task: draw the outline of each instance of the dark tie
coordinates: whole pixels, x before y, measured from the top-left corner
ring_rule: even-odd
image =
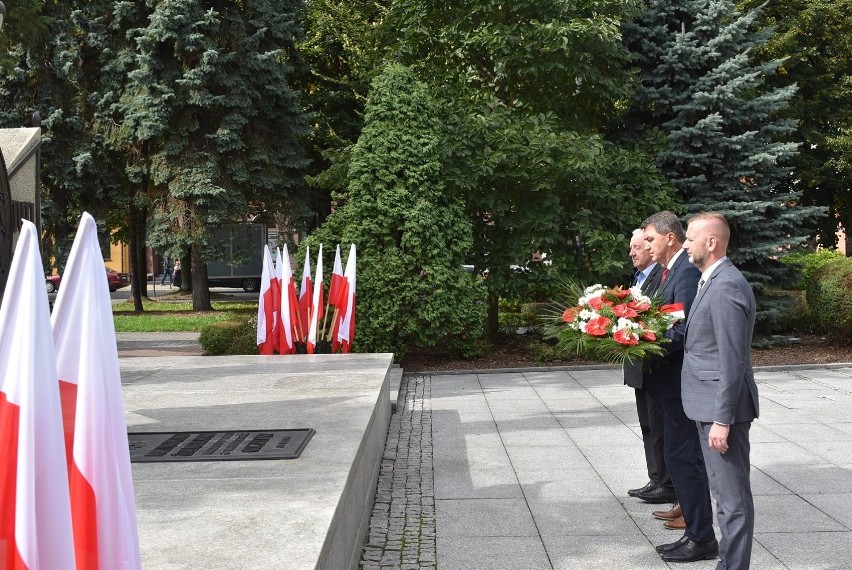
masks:
[[[705,279],[704,281],[703,279],[699,281],[698,286],[698,292],[700,292],[702,288],[705,283]]]
[[[662,275],[660,283],[662,285],[665,281],[669,273],[669,269],[667,268],[665,268],[662,273]]]

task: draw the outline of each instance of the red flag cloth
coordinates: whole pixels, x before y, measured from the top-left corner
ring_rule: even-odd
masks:
[[[310,256],[310,249],[307,245],[305,256],[299,294],[299,319],[297,324],[300,328],[299,335],[303,340],[307,339],[308,330],[310,322],[311,310],[311,306],[313,298],[313,293],[311,277],[311,272],[309,260]]]
[[[307,344],[307,350],[308,354],[313,354],[316,348],[317,338],[320,318],[321,320],[324,313],[323,309],[324,289],[322,263],[322,244],[320,244],[317,261],[315,278],[313,284],[313,295],[311,307],[310,323]]]
[[[336,250],[334,263],[328,295],[328,304],[332,306],[338,307],[345,302],[345,289],[346,283],[341,262],[340,247],[338,243]]]
[[[44,284],[44,275],[36,227],[30,222],[23,219],[0,313],[0,450],[0,569],[74,568],[74,546],[60,398],[53,340],[50,328],[49,306]],[[99,276],[104,283],[102,267]]]
[[[84,212],[72,246],[51,318],[66,436],[70,458],[68,469],[76,562],[77,568],[96,569],[139,569],[141,565],[136,510],[118,357],[109,287],[103,278],[104,264],[98,240],[95,220]]]
[[[295,291],[287,246],[278,250],[278,261],[276,269],[281,286],[280,295],[280,307],[279,318],[281,325],[278,329],[278,349],[280,354],[290,354],[295,353],[294,325],[296,318],[297,309]]]
[[[276,347],[275,337],[274,333],[276,324],[277,313],[276,308],[276,289],[274,285],[275,275],[275,270],[268,245],[264,245],[263,265],[261,279],[261,285],[258,306],[257,341],[260,354],[267,355],[273,354]]]
[[[340,323],[337,339],[340,344],[343,353],[349,353],[355,337],[356,307],[356,248],[355,244],[351,244],[344,275],[347,282],[347,298],[345,311]]]

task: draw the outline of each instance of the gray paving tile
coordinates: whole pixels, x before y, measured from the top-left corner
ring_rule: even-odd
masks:
[[[852,530],[852,488],[844,493],[806,494],[802,498],[807,501],[826,515],[832,518],[846,527],[846,529]]]
[[[804,531],[791,533],[772,533],[756,532],[754,540],[764,547],[787,568],[796,569],[819,570],[841,570],[849,568],[849,562],[852,558],[852,532],[848,531],[840,532],[811,532]]]
[[[526,502],[522,499],[446,499],[436,501],[436,513],[438,522],[437,537],[521,537],[537,537],[538,533]]]
[[[795,495],[769,495],[754,497],[756,514],[755,525],[755,533],[798,533],[847,531],[847,528],[823,512],[803,498]]]
[[[568,469],[588,466],[587,461],[578,448],[572,444],[557,446],[513,447],[507,449],[512,466],[516,471],[531,470],[562,469]]]
[[[442,570],[551,570],[551,565],[541,540],[537,537],[454,537],[438,535],[438,568]]]
[[[561,426],[559,427],[531,428],[528,429],[500,432],[500,436],[504,444],[507,448],[512,447],[537,447],[546,446],[573,445],[573,441]]]
[[[665,569],[669,567],[655,552],[653,547],[637,529],[632,528],[620,535],[602,536],[583,536],[549,535],[541,537],[555,570],[599,569],[616,570],[646,570]],[[697,563],[689,565],[689,570],[714,568],[715,564],[706,566]]]
[[[558,536],[571,535],[592,536],[596,535],[607,536],[620,535],[635,529],[633,522],[626,514],[621,504],[613,496],[608,497],[582,498],[544,497],[528,497],[527,501],[539,532],[543,536]]]
[[[466,466],[447,466],[435,470],[434,479],[434,490],[436,499],[473,499],[502,498],[523,499],[523,493],[515,473],[511,468],[495,469],[472,469]]]
[[[517,477],[524,494],[528,498],[540,497],[573,498],[581,499],[598,498],[611,498],[613,494],[595,470],[587,466],[577,468],[565,469],[531,470],[517,470]]]
[[[844,492],[852,489],[852,465],[842,466],[816,462],[812,464],[786,463],[767,464],[758,466],[763,472],[794,493],[799,494],[835,493]]]

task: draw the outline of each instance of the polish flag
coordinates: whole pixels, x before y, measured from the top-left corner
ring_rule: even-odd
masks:
[[[275,278],[275,269],[268,245],[264,245],[263,264],[261,279],[261,285],[258,306],[257,336],[256,341],[259,348],[259,353],[263,355],[272,355],[276,347],[275,331],[276,327],[277,310]]]
[[[19,570],[43,568],[74,568],[74,544],[61,408],[55,355],[37,231],[31,222],[23,219],[0,313],[0,450],[0,568]],[[102,267],[99,275],[105,283]]]
[[[298,307],[295,291],[295,286],[292,273],[287,246],[285,245],[282,251],[279,247],[278,254],[278,262],[276,269],[281,286],[280,293],[280,316],[281,326],[278,331],[278,346],[280,354],[293,354],[296,350],[295,346],[294,329]]]
[[[68,467],[76,565],[80,569],[139,569],[141,564],[135,501],[124,407],[111,301],[107,281],[103,278],[104,262],[98,242],[96,223],[90,214],[84,212],[68,258],[62,283],[51,318],[65,431],[66,450],[69,455]]]
[[[317,334],[320,320],[323,316],[324,287],[322,265],[322,245],[320,243],[315,275],[311,308],[310,323],[307,344],[307,353],[312,355],[315,351],[317,340]]]
[[[351,244],[350,250],[344,274],[347,285],[346,294],[347,300],[336,338],[342,348],[342,353],[349,353],[351,349],[351,345],[354,341],[355,335],[356,312],[355,308],[356,302],[356,248],[355,244]]]
[[[332,306],[339,307],[341,303],[345,301],[345,286],[346,282],[343,274],[343,270],[341,262],[340,247],[338,243],[336,250],[333,269],[328,296],[328,304]]]
[[[300,331],[301,335],[306,335],[310,321],[311,311],[310,311],[313,295],[310,266],[309,262],[310,254],[309,246],[307,245],[300,287],[299,298],[299,321],[304,328]]]

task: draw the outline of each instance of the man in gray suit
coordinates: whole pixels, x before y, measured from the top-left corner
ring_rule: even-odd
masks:
[[[751,363],[751,344],[756,311],[755,300],[751,286],[725,255],[731,234],[724,217],[717,213],[702,213],[689,220],[684,246],[692,263],[702,272],[698,291],[686,323],[682,377],[682,400],[686,416],[696,421],[701,437],[701,444],[712,493],[717,503],[717,518],[721,532],[717,570],[749,569],[754,529],[754,507],[750,483],[750,454],[749,431],[752,422],[758,415],[758,394]]]

